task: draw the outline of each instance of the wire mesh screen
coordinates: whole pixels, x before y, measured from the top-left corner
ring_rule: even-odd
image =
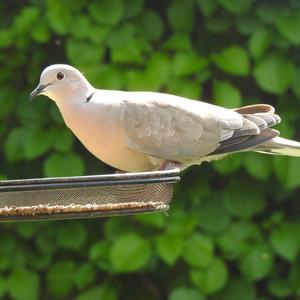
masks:
[[[171,184],[179,180],[178,170],[170,171],[108,175],[36,179],[18,180],[4,181],[0,182],[0,221],[19,220],[82,218],[101,216],[131,214],[144,212],[165,211],[169,208],[169,204],[172,198],[173,189]]]

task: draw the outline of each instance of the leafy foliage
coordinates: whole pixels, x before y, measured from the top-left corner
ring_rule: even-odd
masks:
[[[300,64],[299,55],[300,33],[300,7],[298,1],[236,0],[170,0],[166,1],[132,0],[89,1],[29,0],[14,5],[11,1],[0,1],[0,138],[1,142],[0,179],[11,178],[93,174],[107,173],[113,170],[93,158],[67,129],[55,104],[41,97],[29,104],[28,95],[38,82],[39,73],[47,65],[55,63],[69,63],[79,68],[95,86],[102,88],[161,91],[197,99],[203,98],[213,103],[231,108],[261,102],[275,105],[284,122],[279,128],[288,137],[299,137]],[[213,300],[296,299],[300,298],[300,230],[299,215],[300,159],[294,158],[265,156],[254,153],[243,153],[231,156],[210,166],[204,164],[199,168],[195,167],[184,173],[181,183],[177,187],[169,215],[157,214],[129,217],[74,221],[0,224],[0,299],[106,299],[110,300],[123,299]]]

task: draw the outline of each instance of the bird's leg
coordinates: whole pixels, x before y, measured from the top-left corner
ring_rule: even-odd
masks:
[[[166,161],[160,166],[159,171],[168,170],[172,170],[178,168],[180,169],[182,166],[183,165],[179,162],[173,161]]]
[[[115,172],[115,174],[122,174],[129,173],[123,170],[116,169]]]

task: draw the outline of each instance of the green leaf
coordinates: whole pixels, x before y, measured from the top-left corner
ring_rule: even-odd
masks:
[[[184,260],[190,265],[196,267],[204,267],[208,266],[211,261],[213,257],[214,248],[211,239],[207,236],[203,234],[198,233],[194,233],[187,239],[183,255]]]
[[[254,1],[255,0],[218,0],[219,3],[227,10],[232,13],[237,14],[242,14],[250,10],[251,6]]]
[[[95,261],[102,257],[104,253],[105,256],[109,251],[108,252],[109,248],[108,243],[104,241],[98,241],[91,246],[89,254],[89,259],[93,262],[97,262]]]
[[[41,43],[45,43],[49,41],[50,37],[50,31],[46,20],[44,18],[43,20],[39,20],[38,24],[37,24],[31,28],[31,32],[30,33],[33,39],[38,42]]]
[[[50,26],[54,31],[55,32],[61,35],[63,35],[67,33],[68,32],[71,25],[72,19],[69,9],[65,6],[63,2],[58,1],[54,0],[47,0],[47,6],[46,10],[47,14],[46,16],[49,22]]]
[[[212,232],[219,232],[225,229],[225,228],[228,224],[230,220],[230,218],[228,214],[225,210],[222,201],[220,201],[219,197],[213,196],[212,194],[212,197],[208,199],[205,199],[199,209],[198,216],[199,214],[199,226],[205,230]]]
[[[1,30],[0,33],[0,49],[6,48],[10,46],[11,45],[13,41],[13,37],[12,33],[7,30]]]
[[[252,245],[256,243],[262,239],[258,228],[253,224],[247,222],[243,222],[239,222],[233,223],[222,234],[217,237],[217,243],[223,252],[226,258],[231,259],[235,259],[245,254]]]
[[[300,178],[299,174],[300,162],[298,158],[294,157],[276,157],[273,161],[275,169],[275,172],[278,178],[283,185],[288,189],[293,189],[299,186],[300,184]]]
[[[3,277],[0,275],[0,297],[3,297],[6,292],[7,288],[7,280]]]
[[[214,258],[207,268],[204,270],[193,270],[191,273],[191,278],[194,284],[202,290],[206,294],[211,294],[216,292],[220,290],[225,286],[227,279],[228,275],[228,271],[226,266],[224,262],[219,258]]]
[[[192,52],[177,52],[174,57],[173,66],[173,71],[176,77],[177,76],[184,76],[191,75],[200,71],[207,66],[208,61],[204,58]]]
[[[103,0],[102,0],[95,2],[91,2],[91,3],[88,8],[90,16],[96,21],[102,24],[112,25],[116,25],[120,21],[123,16],[124,10],[123,1],[119,0],[113,0],[109,1]]]
[[[53,137],[53,148],[59,151],[66,152],[70,152],[74,142],[74,136],[71,132],[71,131],[65,128],[57,128],[52,131]]]
[[[33,237],[36,233],[39,227],[38,228],[38,224],[31,222],[27,222],[29,223],[22,223],[22,225],[15,228],[17,233],[23,238],[25,239],[29,239]]]
[[[218,300],[233,300],[237,299],[250,300],[257,300],[255,286],[244,278],[230,278],[229,281],[226,286],[221,292],[218,296]]]
[[[14,252],[16,252],[16,241],[15,236],[11,236],[13,235],[7,233],[3,233],[0,240],[0,269],[1,271],[5,270],[12,265],[12,260],[10,254]]]
[[[199,8],[203,14],[204,16],[209,17],[215,12],[217,8],[217,4],[216,0],[196,0],[196,2]]]
[[[88,38],[91,33],[91,31],[92,25],[90,20],[87,16],[83,15],[76,15],[72,17],[72,25],[70,28],[70,34],[76,38],[81,39]]]
[[[171,266],[175,264],[181,255],[182,255],[184,246],[184,240],[182,237],[174,235],[166,234],[161,234],[155,239],[156,249],[158,256],[167,264]]]
[[[124,0],[124,17],[129,18],[127,19],[135,17],[140,14],[143,8],[144,4],[144,0]]]
[[[295,10],[288,14],[283,14],[279,16],[275,23],[276,26],[279,32],[288,40],[295,45],[298,45],[300,42],[300,10],[297,11]]]
[[[249,58],[247,53],[242,47],[235,45],[227,48],[226,48],[219,53],[218,54],[214,54],[212,58],[217,67],[224,71],[225,72],[230,74],[244,76],[248,75],[250,66]]]
[[[242,159],[241,154],[236,153],[235,155],[226,157],[226,159],[216,161],[213,165],[214,169],[218,171],[220,174],[224,175],[228,175],[233,173],[239,170],[242,164]],[[243,156],[245,154],[243,153],[242,153]]]
[[[114,47],[112,50],[112,62],[122,64],[132,63],[133,64],[141,64],[145,62],[144,52],[146,52],[148,44],[143,41],[144,40],[138,39],[132,39],[131,42],[126,45],[122,47]]]
[[[84,67],[87,65],[91,65],[99,63],[103,55],[103,49],[99,47],[95,47],[93,44],[86,41],[82,41],[76,40],[71,38],[67,40],[66,47],[66,52],[67,56],[71,63],[72,63],[77,66],[82,67],[80,66]]]
[[[134,272],[140,270],[146,265],[150,258],[151,254],[151,250],[149,242],[138,235],[133,233],[131,233],[122,236],[115,240],[112,246],[110,254],[110,258],[113,269],[113,271],[118,273],[127,272],[125,273]]]
[[[44,173],[47,177],[66,176],[74,176],[83,175],[84,173],[84,165],[82,160],[77,155],[73,154],[69,153],[71,154],[53,154],[48,157],[44,163],[43,167],[44,171]]]
[[[292,63],[288,60],[277,54],[270,54],[265,59],[260,61],[256,66],[253,73],[258,85],[265,91],[274,94],[283,94],[288,88],[291,84],[293,80],[294,74],[294,67]]]
[[[215,103],[221,106],[223,106],[229,108],[235,108],[241,106],[242,104],[241,96],[240,91],[229,82],[225,81],[219,81],[215,80],[213,83],[213,95]]]
[[[299,86],[300,78],[300,70],[298,67],[295,71],[294,79],[292,85],[292,89],[297,98],[298,101],[300,101],[300,84]],[[0,99],[0,104],[1,102],[1,97]]]
[[[292,288],[290,284],[287,280],[283,279],[275,279],[271,281],[270,281],[268,285],[268,290],[269,288],[270,293],[276,297],[285,299],[290,296],[292,292]]]
[[[51,293],[53,296],[63,298],[61,297],[65,297],[72,291],[74,283],[75,269],[75,262],[66,260],[61,262],[56,262],[50,266],[50,267],[47,273],[47,277],[46,277],[48,289]]]
[[[233,181],[228,187],[223,194],[224,203],[227,210],[233,215],[246,218],[250,218],[254,215],[262,211],[265,205],[264,197],[260,189],[256,188],[252,188],[252,185],[246,182],[240,181],[239,182]]]
[[[162,86],[168,82],[171,75],[171,69],[172,65],[169,57],[167,55],[158,52],[154,54],[148,59],[146,74],[148,79],[151,82],[153,91],[154,90],[159,90]]]
[[[125,235],[134,231],[135,227],[133,224],[128,224],[128,222],[126,222],[126,219],[120,218],[110,218],[104,225],[103,232],[104,230],[104,235],[109,241],[113,241],[115,240],[122,235]]]
[[[5,141],[4,147],[6,159],[10,162],[14,162],[19,160],[23,158],[24,156],[24,148],[23,146],[24,142],[23,138],[25,134],[25,130],[22,128],[14,128],[9,134]]]
[[[205,24],[205,28],[208,32],[217,33],[223,33],[229,30],[229,28],[232,24],[231,25],[232,21],[231,19],[224,15],[221,15],[216,18],[210,18],[206,20]]]
[[[165,225],[167,220],[165,216],[163,214],[159,213],[155,213],[151,214],[139,214],[135,216],[135,220],[137,220],[137,221],[145,226],[148,226],[153,228],[160,229],[164,228]]]
[[[40,280],[37,274],[32,271],[25,269],[16,269],[11,273],[7,279],[7,289],[10,295],[13,299],[20,300],[30,300],[39,299],[40,287]]]
[[[204,277],[203,286],[205,293],[210,294],[214,293],[222,289],[225,285],[227,281],[228,273],[228,271],[226,265],[223,260],[219,258],[215,258],[210,264],[206,270],[205,273]]]
[[[109,35],[106,41],[107,46],[108,46],[113,49],[116,48],[121,48],[127,46],[128,43],[133,41],[135,38],[136,32],[139,29],[132,24],[130,23],[128,24],[123,25],[125,26],[119,26],[110,31]]]
[[[182,210],[172,210],[172,215],[171,213],[167,221],[166,228],[166,232],[167,232],[173,235],[191,235],[192,233],[195,229],[197,225],[198,221],[198,216],[194,213],[193,215],[192,213],[186,214],[182,213]]]
[[[47,253],[48,254],[37,252],[39,253],[35,253],[34,256],[30,258],[29,265],[36,270],[37,270],[40,272],[47,270],[52,262],[52,259],[51,254]]]
[[[44,228],[42,236],[41,234],[37,234],[36,236],[35,243],[38,250],[42,253],[47,255],[51,254],[57,249],[56,236],[57,233],[55,228],[49,226]]]
[[[153,10],[148,9],[144,11],[143,12],[139,25],[137,29],[140,31],[141,36],[142,36],[151,41],[158,41],[162,36],[164,32],[164,23],[162,18],[157,12]]]
[[[194,4],[192,0],[183,1],[179,0],[172,0],[171,4],[167,11],[167,16],[169,23],[171,27],[175,32],[186,33],[190,33],[193,27],[194,23],[195,15],[194,8]]]
[[[290,7],[288,6],[283,2],[274,2],[270,3],[264,2],[260,2],[256,9],[256,13],[260,19],[267,23],[276,23],[276,21],[281,18],[280,17],[289,13]]]
[[[257,244],[251,249],[249,251],[245,256],[240,262],[240,268],[243,274],[247,277],[252,280],[260,280],[268,276],[272,269],[273,265],[273,255],[271,251],[267,245],[263,244]]]
[[[4,88],[0,90],[0,104],[1,108],[0,113],[0,119],[1,119],[10,114],[13,110],[14,109],[16,100],[14,94],[8,89],[4,89]],[[0,38],[1,39],[1,36]],[[1,44],[1,41],[0,42]]]
[[[169,39],[167,39],[164,45],[165,50],[166,49],[173,50],[178,51],[176,50],[183,51],[191,51],[192,47],[191,40],[190,36],[186,34],[182,34],[178,33],[180,34],[176,34],[172,35]]]
[[[205,298],[203,294],[201,293],[196,289],[184,287],[177,287],[171,292],[168,298],[168,300],[205,300]]]
[[[23,126],[26,125],[26,127],[34,127],[33,124],[43,124],[45,120],[45,114],[46,116],[45,107],[45,102],[43,101],[36,101],[31,104],[27,102],[29,101],[24,101],[27,98],[19,96],[17,97],[20,97],[23,101],[18,101],[17,103],[17,107],[16,111],[17,115],[20,119]]]
[[[101,285],[103,286],[96,286],[92,287],[85,291],[75,298],[77,300],[94,300],[98,299],[109,300],[116,300],[117,298],[117,291],[113,288],[109,286],[105,285]]]
[[[74,282],[79,289],[81,289],[87,286],[93,282],[94,282],[95,277],[96,275],[96,271],[93,265],[89,263],[85,263],[81,265],[80,265],[76,271],[75,275],[74,276]]]
[[[257,59],[262,57],[271,43],[272,40],[270,32],[264,28],[259,28],[258,30],[254,31],[249,40],[249,49],[253,57]]]
[[[111,31],[111,28],[107,25],[100,25],[98,26],[92,26],[90,29],[90,33],[88,37],[91,42],[93,43],[95,48],[96,48],[95,45],[102,46],[106,41]]]
[[[297,227],[292,224],[288,225],[285,225],[279,228],[273,230],[271,234],[271,243],[274,250],[277,254],[290,262],[293,262],[296,258],[299,252],[299,240]]]
[[[249,152],[244,154],[244,165],[248,173],[254,177],[255,178],[263,181],[270,177],[272,170],[272,162],[271,157],[269,157],[259,153],[258,153]]]
[[[99,69],[97,65],[93,68],[87,69],[87,74],[91,82],[102,87],[102,88],[113,89],[122,89],[125,80],[124,75],[120,72],[121,69],[116,67],[110,66],[111,67],[103,66]]]
[[[89,258],[91,262],[92,262],[99,268],[106,271],[110,271],[111,269],[111,265],[109,259],[109,255],[110,251],[109,244],[105,241],[98,241],[92,245],[89,251]]]
[[[259,19],[258,19],[253,15],[248,14],[248,15],[244,16],[246,15],[239,16],[237,19],[237,28],[240,33],[246,35],[252,34],[254,32],[258,29],[262,27],[262,25]]]
[[[148,79],[148,74],[145,72],[134,70],[129,70],[126,75],[127,85],[129,89],[129,90],[133,90],[137,91],[146,90],[151,91],[151,90],[155,91],[158,84],[155,79],[154,81]]]
[[[80,223],[76,222],[72,222],[70,223],[64,224],[60,229],[58,233],[58,244],[59,244],[61,248],[71,249],[75,250],[81,248],[84,243],[85,242],[87,237],[87,233],[85,227]]]
[[[86,1],[84,0],[78,0],[75,2],[72,0],[66,0],[62,2],[65,4],[68,8],[69,6],[69,10],[73,13],[77,13],[85,9],[86,5]]]
[[[50,105],[50,120],[51,122],[54,121],[54,123],[65,126],[65,124],[62,116],[57,106],[55,105]]]
[[[31,160],[40,156],[46,153],[50,148],[53,141],[53,137],[51,133],[51,132],[33,128],[27,128],[25,132],[25,134],[23,138],[24,140],[24,155],[27,160]]]
[[[300,275],[299,260],[296,260],[291,266],[287,277],[286,278],[288,282],[288,283],[296,294],[298,295],[300,291],[299,286],[300,279]]]
[[[192,99],[198,99],[201,97],[202,89],[201,83],[200,83],[195,80],[185,79],[179,78],[177,79],[175,78],[171,80],[173,81],[169,81],[167,88],[167,92],[168,92],[175,95],[186,97]]]
[[[26,34],[26,32],[30,31],[32,27],[36,26],[35,25],[38,21],[40,17],[40,10],[36,7],[32,7],[28,6],[23,9],[22,10],[20,14],[14,19],[14,23],[13,30],[19,34]]]

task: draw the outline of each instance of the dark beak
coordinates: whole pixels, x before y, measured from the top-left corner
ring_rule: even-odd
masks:
[[[31,101],[34,98],[41,94],[49,84],[43,85],[45,84],[40,84],[35,90],[31,92],[29,100]]]

